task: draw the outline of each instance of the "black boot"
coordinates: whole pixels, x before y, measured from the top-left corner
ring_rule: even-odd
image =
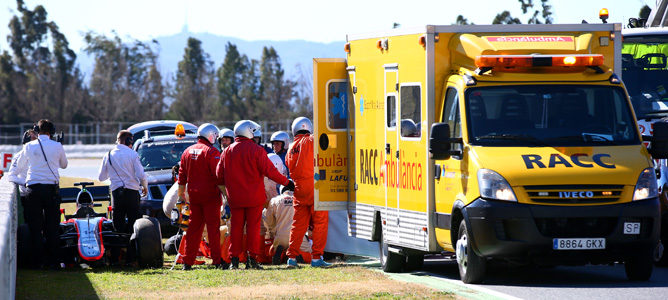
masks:
[[[232,257],[231,260],[231,264],[229,265],[229,269],[232,270],[239,269],[239,258],[237,257]]]
[[[229,269],[230,265],[231,264],[226,263],[225,261],[221,260],[221,263],[213,265],[215,269],[220,269],[224,270]]]
[[[183,264],[182,270],[187,271],[192,269],[192,266],[187,264]]]
[[[272,263],[273,265],[277,265],[281,264],[281,260],[284,249],[285,248],[281,245],[278,245],[276,249],[276,251],[272,258]]]
[[[252,269],[261,270],[263,269],[255,259],[249,257],[248,259],[247,257],[246,268],[247,269]]]

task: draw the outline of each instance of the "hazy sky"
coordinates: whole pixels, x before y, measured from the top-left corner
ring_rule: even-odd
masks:
[[[186,23],[190,32],[203,32],[252,40],[283,40],[298,39],[322,42],[345,40],[346,34],[389,29],[395,21],[405,28],[428,24],[447,25],[454,22],[457,15],[461,14],[476,24],[490,24],[496,14],[504,10],[510,10],[513,16],[525,21],[529,16],[522,16],[517,0],[385,0],[381,1],[367,0],[342,0],[329,2],[314,0],[287,0],[281,1],[255,0],[189,0],[62,0],[42,1],[26,0],[26,5],[31,9],[40,4],[46,8],[49,20],[55,21],[70,42],[70,47],[78,53],[83,45],[82,34],[88,31],[109,34],[113,29],[124,39],[128,37],[144,40],[180,32]],[[655,0],[552,0],[554,23],[579,23],[584,19],[591,23],[598,22],[598,10],[604,6],[610,10],[610,21],[626,24],[629,17],[636,17],[643,4],[655,7]],[[6,38],[9,32],[7,25],[12,15],[17,13],[15,0],[0,0],[0,49],[8,49]]]

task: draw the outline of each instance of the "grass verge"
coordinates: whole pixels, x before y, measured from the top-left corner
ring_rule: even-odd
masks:
[[[354,299],[454,299],[455,295],[437,291],[421,285],[394,281],[383,274],[366,267],[337,263],[331,268],[323,269],[307,266],[297,269],[287,269],[283,266],[265,266],[265,270],[221,270],[213,269],[208,266],[198,266],[192,271],[169,270],[166,265],[163,269],[149,269],[145,270],[122,268],[74,269],[56,272],[52,271],[19,270],[17,278],[17,299],[78,298],[92,299],[163,298],[258,298],[303,299],[339,298]],[[173,261],[174,256],[166,258]]]

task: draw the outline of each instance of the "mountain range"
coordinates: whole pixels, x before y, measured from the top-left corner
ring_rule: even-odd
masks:
[[[251,59],[261,60],[263,46],[273,46],[281,59],[282,66],[285,71],[285,78],[295,80],[303,71],[305,75],[312,76],[312,59],[316,57],[325,57],[330,58],[345,57],[344,47],[345,41],[340,41],[327,43],[323,43],[300,40],[272,41],[268,40],[249,41],[232,37],[220,36],[208,33],[189,33],[186,26],[181,32],[173,35],[154,38],[159,44],[159,64],[164,79],[172,78],[178,69],[178,63],[183,57],[188,38],[193,37],[201,41],[203,50],[210,55],[210,59],[214,62],[214,68],[218,69],[224,60],[226,52],[225,47],[229,41],[236,45],[239,52],[246,55]],[[80,69],[88,76],[92,75],[94,61],[84,53],[79,53],[78,60]]]

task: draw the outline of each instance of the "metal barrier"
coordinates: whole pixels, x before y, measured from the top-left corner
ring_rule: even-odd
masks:
[[[72,123],[54,123],[57,133],[64,132],[64,137],[63,144],[67,145],[82,144],[114,144],[117,132],[130,126],[135,123],[129,122],[97,122],[93,123],[82,123],[78,124]],[[4,124],[0,125],[0,145],[20,145],[23,132],[33,127],[32,123],[9,124]],[[280,130],[285,131],[291,135],[290,129],[292,120],[286,120],[276,121],[257,121],[262,127],[263,141],[267,142],[273,132]],[[213,121],[207,121],[213,124],[220,128],[226,127],[230,129],[234,129],[235,121]]]
[[[16,284],[17,250],[17,245],[18,213],[17,209],[18,197],[18,189],[16,184],[9,182],[5,176],[0,182],[0,299],[15,299]]]

